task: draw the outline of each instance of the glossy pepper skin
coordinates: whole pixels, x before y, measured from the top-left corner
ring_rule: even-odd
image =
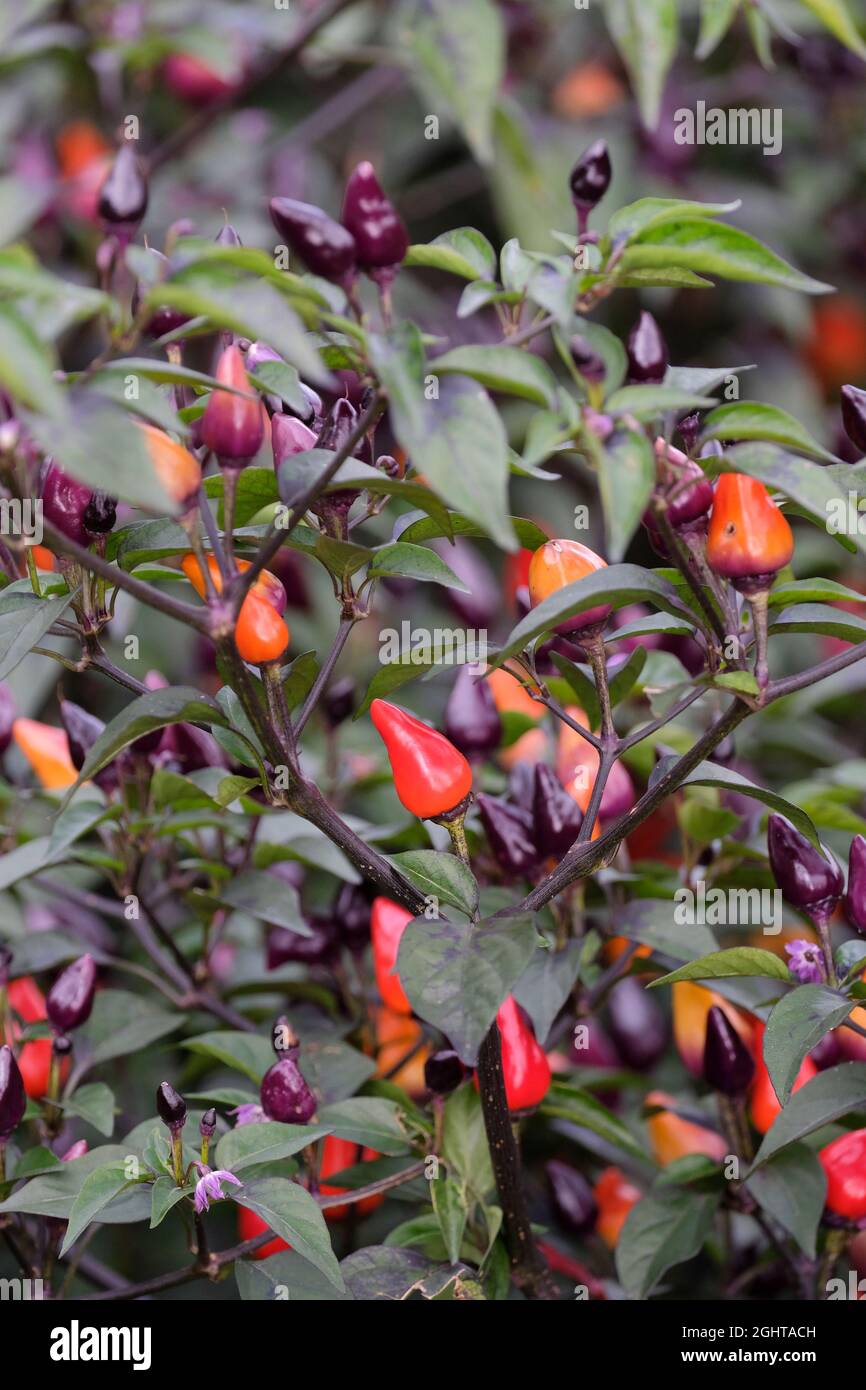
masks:
[[[843,890],[843,879],[841,871],[829,854],[819,850],[785,817],[773,812],[768,820],[768,847],[770,863],[776,882],[789,902],[794,906],[805,910],[820,921],[827,921],[834,911]]]
[[[539,762],[533,768],[532,802],[533,832],[537,849],[544,858],[551,856],[558,859],[574,844],[582,824],[583,814],[575,800],[563,787],[555,771],[548,764]]]
[[[136,422],[144,434],[148,454],[159,481],[180,512],[186,511],[194,504],[201,482],[201,467],[198,461],[184,446],[156,427],[142,422]]]
[[[646,1096],[646,1104],[651,1107],[663,1107],[647,1119],[647,1128],[654,1157],[661,1166],[665,1166],[685,1156],[699,1154],[720,1162],[725,1156],[728,1150],[727,1142],[719,1133],[682,1117],[674,1112],[672,1097],[661,1091],[653,1091]]]
[[[480,793],[476,798],[483,826],[494,855],[501,869],[510,877],[518,877],[528,874],[539,861],[533,833],[533,822],[531,814],[519,806],[513,805],[503,799]]]
[[[274,459],[274,466],[277,471],[285,459],[314,449],[317,445],[317,435],[303,421],[284,413],[277,413],[271,419],[271,437]]]
[[[116,522],[117,506],[116,500],[100,489],[93,493],[84,513],[83,520],[84,529],[90,537],[108,534],[113,529]]]
[[[498,748],[502,735],[502,723],[491,689],[486,681],[477,677],[467,665],[459,670],[445,709],[445,733],[452,743],[470,759],[481,759]]]
[[[669,362],[667,346],[656,321],[649,312],[643,311],[627,338],[626,346],[628,361],[628,380],[630,384],[653,383],[661,383],[664,379]]]
[[[42,786],[47,790],[61,790],[72,786],[77,779],[77,771],[70,757],[68,738],[65,731],[35,720],[20,717],[13,722],[12,735],[17,746],[35,772]]]
[[[615,1167],[609,1167],[602,1172],[595,1185],[593,1192],[598,1208],[596,1232],[610,1249],[615,1249],[623,1225],[631,1209],[643,1196],[641,1190],[628,1180],[622,1171]]]
[[[114,227],[133,227],[144,217],[148,204],[148,191],[147,182],[134,150],[132,142],[125,142],[120,148],[100,192],[98,211],[104,222]]]
[[[553,1207],[561,1224],[575,1235],[583,1235],[594,1228],[598,1215],[598,1205],[591,1186],[583,1175],[569,1165],[558,1160],[551,1160],[545,1165],[545,1169]]]
[[[350,231],[327,215],[321,208],[292,199],[278,197],[271,200],[269,206],[271,218],[276,229],[288,245],[304,262],[312,273],[336,283],[345,284],[355,277],[357,255],[355,241]]]
[[[386,747],[391,766],[396,794],[405,808],[420,819],[428,819],[446,815],[456,810],[465,800],[472,788],[472,769],[466,758],[447,738],[405,711],[380,699],[375,699],[370,708],[371,718]]]
[[[323,1141],[321,1162],[319,1170],[319,1188],[321,1195],[328,1197],[342,1194],[351,1190],[328,1183],[327,1179],[362,1162],[370,1161],[380,1156],[376,1151],[368,1147],[363,1147],[352,1141],[329,1135]],[[366,1215],[384,1202],[384,1194],[376,1194],[356,1203],[327,1207],[322,1211],[327,1222],[341,1221],[354,1209],[360,1215]]]
[[[749,1044],[751,1037],[751,1029],[737,1009],[716,992],[690,981],[678,981],[672,987],[673,1022],[674,1040],[681,1059],[688,1070],[696,1078],[703,1077],[703,1062],[706,1039],[707,1021],[710,1009],[715,1006],[725,1013],[745,1044]]]
[[[614,986],[608,998],[608,1025],[610,1034],[617,1049],[626,1064],[636,1070],[646,1070],[653,1066],[662,1054],[667,1043],[668,1031],[664,1014],[654,998],[635,977],[626,977]]]
[[[866,1218],[866,1128],[843,1134],[819,1151],[818,1157],[827,1177],[826,1207],[837,1216],[856,1223]]]
[[[67,1033],[81,1026],[89,1018],[94,1001],[96,981],[96,963],[88,952],[66,968],[51,987],[46,999],[46,1010],[48,1018],[58,1031]]]
[[[91,538],[85,526],[85,516],[93,495],[92,489],[72,478],[62,470],[58,464],[52,461],[48,465],[42,481],[42,506],[44,518],[67,538],[83,546],[89,546]]]
[[[347,181],[341,217],[342,222],[354,239],[358,266],[366,271],[373,272],[398,266],[404,260],[409,244],[408,233],[395,208],[383,191],[370,161],[364,161],[355,168]]]
[[[790,562],[794,548],[793,536],[789,524],[760,481],[744,475],[729,473],[721,476],[716,487],[707,540],[707,561],[717,574],[734,582],[772,576]]]
[[[326,963],[334,956],[337,944],[337,932],[335,924],[327,917],[307,922],[311,934],[307,936],[283,927],[275,927],[268,933],[266,952],[267,970],[273,970],[285,963],[303,963],[316,965]]]
[[[395,1013],[410,1014],[413,1008],[404,992],[398,976],[393,970],[401,938],[408,923],[413,920],[412,914],[398,904],[384,897],[376,897],[373,902],[370,917],[370,928],[377,988],[384,1004]]]
[[[528,583],[532,606],[536,607],[546,599],[566,586],[606,567],[606,562],[588,547],[568,539],[549,540],[534,553],[530,564]],[[578,631],[605,622],[611,611],[610,605],[604,604],[584,611],[565,620],[557,626],[556,631],[565,634]]]
[[[467,1077],[467,1070],[457,1053],[452,1050],[441,1050],[427,1058],[424,1069],[424,1077],[427,1088],[433,1095],[447,1095],[456,1089]]]
[[[288,1055],[279,1058],[264,1075],[260,1089],[260,1103],[269,1119],[284,1123],[305,1124],[314,1116],[316,1108],[316,1100],[300,1070],[294,1056]]]
[[[173,1131],[179,1130],[185,1124],[187,1116],[187,1104],[183,1098],[169,1082],[163,1081],[157,1089],[157,1110],[160,1117],[169,1129]]]
[[[277,613],[282,614],[287,606],[287,597],[285,589],[280,580],[268,570],[262,570],[256,578],[252,586],[251,592],[271,605]],[[199,596],[205,598],[207,591],[204,577],[198,559],[191,553],[182,558],[181,567]],[[222,578],[216,558],[210,554],[207,558],[207,567],[215,590],[218,594],[222,588]],[[242,559],[236,561],[237,568],[242,573],[248,569],[251,562]]]
[[[47,1093],[51,1061],[52,1044],[49,1038],[40,1038],[24,1044],[18,1055],[18,1062],[27,1095],[34,1099],[39,1099]],[[32,977],[20,977],[9,982],[7,996],[10,1009],[26,1024],[41,1022],[46,1019],[45,998]],[[18,1024],[13,1020],[7,1030],[5,1040],[0,1036],[0,1042],[14,1043],[20,1035]],[[65,1062],[61,1074],[64,1079],[70,1065]]]
[[[22,1076],[11,1047],[5,1045],[0,1048],[0,1143],[5,1142],[20,1122],[26,1109],[26,1094]]]
[[[268,601],[251,592],[244,598],[235,628],[235,641],[238,652],[245,662],[255,665],[264,665],[279,661],[287,650],[290,639],[289,629],[282,618]]]
[[[866,454],[866,392],[851,385],[844,385],[841,392],[841,409],[844,428],[849,438],[861,454]]]
[[[496,1021],[500,1033],[503,1069],[508,1107],[511,1112],[521,1112],[538,1106],[549,1091],[551,1079],[550,1064],[513,996],[508,995],[498,1011]]]
[[[220,355],[215,374],[217,381],[229,390],[215,390],[211,393],[200,424],[201,441],[216,455],[222,467],[244,468],[258,451],[263,441],[264,431],[261,403],[258,396],[249,383],[243,358],[237,345],[232,342]]]
[[[848,865],[848,881],[844,904],[846,915],[850,924],[862,933],[866,933],[866,838],[859,834],[854,836],[850,847]]]
[[[755,1074],[755,1065],[750,1051],[744,1044],[723,1011],[717,1006],[712,1006],[708,1013],[703,1067],[705,1080],[714,1090],[731,1097],[743,1095],[751,1084]]]
[[[606,142],[600,139],[589,146],[583,153],[571,171],[569,182],[572,199],[576,207],[590,210],[599,203],[608,189],[612,174],[611,162]]]

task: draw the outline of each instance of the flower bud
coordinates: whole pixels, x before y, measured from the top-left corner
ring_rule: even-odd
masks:
[[[637,978],[628,976],[615,985],[608,999],[608,1021],[610,1034],[625,1063],[634,1070],[646,1070],[653,1066],[662,1054],[667,1042],[668,1030],[664,1015],[656,1001]]]
[[[135,154],[132,142],[125,142],[120,148],[100,192],[98,211],[104,222],[116,227],[135,227],[145,215],[148,203],[148,187],[144,174]]]
[[[261,401],[249,384],[241,353],[235,344],[231,344],[221,354],[216,371],[216,379],[231,390],[213,390],[201,421],[200,432],[202,441],[217,457],[222,466],[244,467],[257,452],[262,443],[264,430]]]
[[[368,160],[356,166],[346,185],[341,220],[354,238],[358,265],[367,272],[398,266],[402,262],[408,249],[409,239],[405,226],[379,183],[372,165]]]
[[[848,882],[844,905],[846,914],[851,925],[859,932],[866,933],[866,838],[858,833],[852,841],[849,853],[848,868]]]
[[[768,821],[768,845],[770,864],[777,884],[790,903],[822,921],[828,920],[835,908],[843,889],[843,878],[839,867],[826,851],[817,849],[788,819],[773,812]]]
[[[298,454],[307,452],[317,447],[317,436],[309,427],[296,417],[281,413],[275,413],[271,421],[271,436],[275,470],[279,469],[284,460]]]
[[[604,140],[597,140],[585,150],[571,172],[569,182],[573,202],[577,208],[589,210],[595,207],[603,197],[609,187],[612,174],[611,163],[607,145]]]
[[[428,1056],[424,1065],[424,1078],[427,1089],[434,1095],[446,1095],[459,1087],[469,1073],[455,1050],[442,1050]]]
[[[592,1188],[582,1174],[564,1162],[552,1159],[545,1166],[553,1207],[561,1224],[575,1235],[583,1235],[593,1229],[597,1217],[598,1209]]]
[[[89,1018],[93,1005],[96,981],[96,966],[93,958],[88,952],[66,968],[51,987],[46,999],[46,1010],[48,1018],[56,1029],[63,1032],[69,1032],[81,1026]]]
[[[216,1129],[216,1113],[215,1108],[209,1108],[202,1116],[200,1123],[200,1137],[209,1139],[213,1137]]]
[[[701,419],[700,413],[695,411],[682,418],[678,425],[679,433],[687,454],[692,455],[700,433]]]
[[[316,1101],[294,1058],[290,1056],[283,1056],[267,1071],[262,1081],[260,1091],[260,1102],[269,1119],[284,1123],[306,1123],[315,1115]]]
[[[214,239],[217,245],[233,248],[238,247],[242,247],[243,243],[236,229],[230,224],[226,222]]]
[[[333,282],[344,284],[354,278],[356,262],[356,244],[351,232],[328,216],[323,210],[313,205],[291,199],[278,197],[270,201],[270,214],[275,227],[288,245],[305,263],[311,272]]]
[[[26,1097],[23,1079],[11,1047],[5,1045],[0,1048],[0,1142],[5,1142],[20,1122],[26,1109]]]
[[[187,1107],[185,1099],[165,1080],[159,1086],[157,1090],[157,1109],[160,1117],[170,1130],[177,1131],[184,1125],[187,1117]]]
[[[446,706],[445,715],[445,734],[457,748],[469,758],[482,758],[498,747],[502,734],[502,723],[489,683],[473,675],[468,665],[459,670]]]
[[[659,383],[663,381],[669,362],[667,347],[654,317],[648,311],[643,311],[638,321],[629,334],[626,345],[628,358],[628,379],[630,383]]]
[[[535,843],[541,856],[559,859],[575,842],[583,821],[583,813],[575,800],[563,787],[553,768],[544,763],[536,763],[533,772],[533,794],[532,805]]]
[[[715,1005],[709,1008],[703,1062],[704,1078],[713,1089],[731,1097],[745,1094],[752,1082],[755,1072],[755,1064],[752,1056],[722,1009]]]
[[[538,856],[533,837],[532,814],[499,798],[480,793],[477,800],[482,822],[493,853],[500,866],[507,875],[515,877],[525,875],[537,864]]]
[[[841,392],[841,406],[844,429],[849,438],[861,454],[866,454],[866,392],[851,385],[844,385]]]

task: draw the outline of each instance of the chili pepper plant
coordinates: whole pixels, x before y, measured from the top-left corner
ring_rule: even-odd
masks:
[[[194,1297],[468,1300],[828,1298],[835,1279],[866,1264],[866,856],[862,735],[846,721],[866,650],[860,525],[866,422],[862,379],[836,383],[830,410],[847,443],[822,442],[787,409],[739,396],[763,363],[675,357],[668,308],[744,292],[798,315],[833,291],[750,229],[750,207],[679,192],[644,168],[631,202],[614,199],[619,157],[597,125],[551,194],[565,213],[535,244],[467,225],[420,236],[369,141],[312,196],[287,176],[237,194],[261,233],[254,241],[206,204],[177,205],[169,230],[149,211],[167,170],[265,81],[291,65],[343,4],[308,9],[264,70],[244,45],[215,67],[177,38],[159,48],[159,81],[183,110],[150,133],[65,131],[65,208],[4,206],[0,270],[0,466],[6,507],[41,524],[0,540],[0,731],[4,761],[0,887],[0,1220],[3,1272],[48,1284],[56,1300]],[[445,91],[475,159],[489,163],[498,76],[481,107]],[[612,25],[651,127],[662,90],[618,20]],[[479,0],[467,9],[492,54],[504,49],[501,9]],[[76,273],[52,265],[73,217]],[[841,7],[825,7],[842,42],[862,48]],[[671,37],[675,6],[641,7]],[[763,7],[751,7],[751,40],[767,45]]]

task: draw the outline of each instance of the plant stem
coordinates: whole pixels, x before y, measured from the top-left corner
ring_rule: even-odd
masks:
[[[357,619],[353,618],[342,618],[329,653],[305,699],[300,711],[294,721],[295,739],[299,738],[301,733],[314,710],[337,663]]]

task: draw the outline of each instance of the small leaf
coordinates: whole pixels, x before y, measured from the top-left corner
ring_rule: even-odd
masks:
[[[792,1144],[750,1177],[746,1186],[761,1207],[795,1238],[806,1255],[813,1259],[816,1254],[816,1239],[826,1199],[827,1181],[825,1172],[817,1157],[806,1145]]]
[[[599,484],[604,512],[608,554],[612,563],[622,560],[649,502],[655,480],[655,461],[652,448],[646,437],[631,431],[622,431],[615,434],[598,452]]]
[[[469,589],[436,552],[422,546],[415,545],[401,540],[384,546],[373,553],[367,576],[399,576],[439,584],[445,587],[468,593]]]
[[[124,749],[143,735],[172,724],[185,722],[213,724],[226,728],[231,726],[221,707],[208,696],[190,687],[168,687],[142,695],[128,705],[109,723],[90,749],[77,781],[76,786],[91,778],[109,763]]]
[[[628,1297],[636,1299],[645,1299],[669,1268],[690,1259],[697,1254],[710,1234],[720,1198],[717,1194],[708,1195],[680,1190],[669,1195],[646,1197],[631,1209],[621,1230],[616,1249],[617,1273]]]
[[[702,444],[714,440],[765,440],[826,461],[835,462],[835,456],[815,441],[796,418],[778,407],[749,401],[735,401],[718,406],[704,419],[701,437]]]
[[[151,1188],[152,1202],[150,1225],[150,1230],[158,1227],[171,1210],[182,1200],[194,1192],[194,1185],[178,1187],[174,1178],[164,1174],[156,1179]]]
[[[490,0],[428,0],[427,4],[408,7],[401,16],[402,30],[407,39],[414,65],[413,76],[420,86],[425,100],[433,103],[425,109],[436,111],[444,107],[456,119],[478,163],[488,164],[493,160],[492,125],[494,108],[505,66],[505,40],[502,16]]]
[[[801,0],[833,35],[854,52],[862,59],[866,60],[866,47],[856,25],[844,0]]]
[[[98,1168],[87,1177],[72,1205],[60,1252],[62,1256],[102,1210],[130,1183],[125,1162],[117,1162]]]
[[[434,897],[441,903],[455,907],[471,916],[478,904],[478,886],[471,870],[452,854],[431,850],[413,850],[390,856],[392,864],[423,893]]]
[[[658,126],[663,88],[677,49],[678,39],[678,14],[676,0],[607,0],[605,16],[610,33],[624,61],[637,96],[643,125],[652,131]]]
[[[329,1232],[321,1209],[309,1193],[298,1183],[281,1178],[271,1177],[256,1180],[246,1185],[238,1192],[232,1188],[232,1199],[258,1214],[274,1232],[325,1275],[331,1284],[341,1292],[345,1286],[340,1269],[332,1250]]]
[[[777,955],[763,949],[750,947],[735,947],[716,952],[684,965],[676,970],[651,982],[649,988],[672,984],[678,981],[728,978],[734,976],[755,976],[789,982],[790,978],[787,966]]]
[[[704,60],[713,52],[729,29],[739,8],[740,0],[701,0],[701,15],[700,28],[695,55],[699,60]]]
[[[495,279],[497,265],[495,251],[486,237],[471,227],[462,227],[442,234],[426,245],[418,244],[410,246],[403,263],[406,266],[419,266],[437,269],[460,276],[470,281]]]
[[[39,644],[49,629],[62,615],[75,596],[75,592],[53,599],[39,599],[34,595],[17,592],[0,596],[0,680],[5,680],[31,650]]]
[[[854,1001],[823,985],[804,984],[786,994],[774,1007],[767,1021],[763,1042],[763,1054],[771,1082],[781,1104],[786,1106],[804,1058],[829,1031],[838,1026],[846,1019],[854,1006]]]
[[[217,1146],[215,1167],[238,1173],[251,1166],[286,1159],[330,1133],[330,1127],[324,1123],[314,1125],[284,1124],[273,1120],[260,1123],[237,1126],[221,1137]]]
[[[555,405],[557,397],[556,383],[548,367],[538,358],[520,349],[506,346],[464,346],[455,348],[429,363],[429,371],[440,374],[459,373],[473,378],[492,391],[521,397],[538,405],[551,407]]]
[[[782,1149],[846,1114],[866,1112],[866,1063],[847,1062],[819,1073],[792,1095],[765,1135],[757,1154],[751,1172],[755,1171]]]
[[[802,274],[755,238],[736,227],[700,218],[687,217],[675,222],[665,223],[644,230],[639,241],[631,244],[619,263],[624,269],[665,265],[673,262],[700,273],[737,281],[763,283],[814,294],[832,293],[832,287]]]
[[[560,1082],[555,1082],[541,1107],[542,1114],[567,1120],[594,1133],[632,1158],[643,1162],[647,1162],[647,1154],[622,1121],[600,1102],[581,1088]]]

